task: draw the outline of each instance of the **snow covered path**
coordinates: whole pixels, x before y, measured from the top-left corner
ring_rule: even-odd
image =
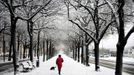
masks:
[[[87,75],[86,68],[85,66],[79,63],[78,63],[72,59],[64,55],[62,55],[62,56],[64,60],[62,69],[61,74],[62,75]],[[37,68],[30,72],[25,73],[21,73],[18,75],[58,75],[57,67],[55,63],[56,59],[58,56],[56,56],[47,61],[43,63],[43,61],[41,64],[39,68]],[[54,70],[50,70],[50,66],[51,68],[52,66],[56,66],[56,69]]]
[[[99,72],[94,71],[94,64],[90,64],[90,67],[87,67],[83,65],[82,64],[77,62],[63,54],[62,53],[62,57],[64,60],[63,65],[61,73],[61,75],[115,75],[114,72],[116,72],[112,69],[107,68],[103,67],[99,67],[101,68]],[[58,75],[57,67],[55,62],[57,57],[59,56],[56,56],[54,57],[49,60],[45,62],[41,62],[40,65],[40,67],[39,68],[35,68],[35,69],[29,72],[21,72],[17,75]],[[52,66],[56,66],[56,69],[54,70],[50,70],[50,66],[51,68]],[[1,75],[13,75],[13,73],[6,73],[4,74],[0,74]],[[124,75],[128,75],[130,74],[124,73],[122,74]]]
[[[103,74],[108,75],[114,75],[114,70],[103,67],[100,68],[102,69],[98,72],[94,71],[94,66],[92,63],[90,67],[87,67],[77,62],[63,54],[62,56],[64,60],[63,66],[62,68],[61,75],[105,75]],[[56,56],[47,61],[43,63],[42,61],[40,67],[35,69],[32,71],[25,73],[21,73],[18,75],[58,75],[57,66],[55,70],[50,70],[50,67],[55,66],[56,66],[55,62],[57,57],[59,56]],[[124,75],[128,75],[130,74],[124,73],[122,74]]]

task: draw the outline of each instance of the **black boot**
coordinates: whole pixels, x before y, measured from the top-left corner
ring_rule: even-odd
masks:
[[[59,75],[61,75],[60,72],[59,70]]]

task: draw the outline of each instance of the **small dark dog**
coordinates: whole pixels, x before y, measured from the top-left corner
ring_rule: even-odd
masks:
[[[51,70],[55,70],[56,67],[53,66],[49,69]]]
[[[97,67],[97,71],[100,71],[100,67],[98,65]]]

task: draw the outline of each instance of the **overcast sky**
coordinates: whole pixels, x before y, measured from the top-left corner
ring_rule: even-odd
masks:
[[[106,48],[110,49],[108,48],[116,48],[116,43],[117,45],[118,38],[117,34],[113,34],[115,35],[110,35],[106,38],[101,41],[100,47]],[[134,46],[134,33],[133,33],[128,40],[127,43],[126,47]]]

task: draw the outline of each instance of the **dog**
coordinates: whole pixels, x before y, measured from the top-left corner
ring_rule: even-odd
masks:
[[[97,67],[97,71],[100,71],[100,67],[98,65]]]
[[[49,69],[51,70],[55,70],[56,67],[53,66]]]

